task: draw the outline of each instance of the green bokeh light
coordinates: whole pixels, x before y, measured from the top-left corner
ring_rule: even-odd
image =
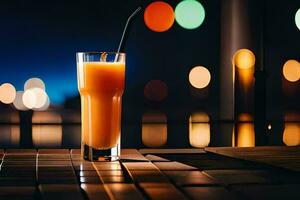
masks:
[[[300,30],[300,8],[299,8],[295,15],[295,22],[298,29]]]
[[[199,27],[203,22],[205,18],[205,11],[203,6],[198,1],[194,0],[186,0],[182,1],[176,6],[175,11],[175,18],[177,23],[182,27],[186,29],[194,29]]]

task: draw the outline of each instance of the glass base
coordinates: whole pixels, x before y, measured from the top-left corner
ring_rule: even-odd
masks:
[[[119,144],[116,146],[109,149],[107,149],[99,150],[85,144],[82,144],[82,154],[84,159],[90,161],[115,161],[119,160],[120,150],[120,144]]]

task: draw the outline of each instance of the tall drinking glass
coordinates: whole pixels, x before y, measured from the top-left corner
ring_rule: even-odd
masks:
[[[82,137],[82,144],[81,148],[84,159],[92,161],[111,161],[118,160],[120,153],[121,118],[121,111],[122,95],[124,90],[125,74],[125,53],[95,52],[81,52],[76,54],[77,64],[78,87],[80,92],[81,102]]]

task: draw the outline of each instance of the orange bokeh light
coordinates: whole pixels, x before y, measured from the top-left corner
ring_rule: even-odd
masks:
[[[16,92],[15,87],[11,84],[9,83],[5,83],[0,86],[0,102],[5,103],[3,104],[8,104],[13,103],[14,100],[16,96]]]
[[[285,79],[291,82],[297,82],[300,78],[300,63],[296,60],[288,60],[284,65],[282,70],[283,72],[283,76],[284,74]]]
[[[203,112],[195,112],[190,115],[189,122],[189,141],[191,146],[197,148],[203,148],[208,146],[210,142],[211,133],[210,132],[209,116],[205,113]]]
[[[159,111],[149,111],[151,112],[144,113],[142,117],[142,141],[145,146],[155,148],[164,146],[167,142],[167,116],[163,113]]]
[[[240,69],[249,69],[253,67],[254,67],[255,63],[255,56],[253,52],[247,49],[241,49],[237,51],[234,56],[234,62],[236,66]]]
[[[242,113],[238,116],[238,120],[239,122],[236,127],[236,131],[234,132],[233,139],[233,146],[242,147],[254,147],[255,145],[255,131],[253,122],[253,119],[251,115],[247,113]]]
[[[285,145],[290,146],[299,146],[300,144],[300,124],[298,123],[285,123],[285,126],[283,134],[283,141]]]
[[[151,30],[157,32],[162,32],[166,31],[171,28],[174,22],[175,16],[173,9],[169,4],[161,1],[157,1],[148,5],[145,10],[144,15],[144,20],[147,27]]]
[[[206,68],[202,66],[196,66],[190,71],[189,76],[189,81],[192,86],[198,89],[201,89],[207,87],[211,80],[211,76],[209,70]]]

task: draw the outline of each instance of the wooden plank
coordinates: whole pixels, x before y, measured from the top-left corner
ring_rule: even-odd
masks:
[[[196,200],[203,200],[201,199],[210,200],[224,199],[228,200],[239,199],[235,194],[231,193],[222,187],[185,187],[184,190],[191,199]],[[242,197],[241,199],[243,199]]]
[[[59,199],[67,199],[78,200],[82,200],[84,199],[81,193],[79,186],[76,184],[41,184],[40,183],[39,188],[42,198],[43,199],[49,200],[56,199],[59,197]]]
[[[180,149],[141,149],[139,150],[141,154],[194,154],[205,153],[204,149],[189,148],[187,149],[182,148]]]
[[[56,154],[54,155],[59,154],[68,154],[70,153],[69,149],[39,149],[38,152],[38,154],[48,154],[46,155],[51,154]]]
[[[108,195],[105,190],[104,186],[101,184],[93,184],[87,183],[89,184],[81,184],[80,186],[85,193],[89,200],[100,200],[98,199],[104,200],[108,200],[110,199]]]
[[[134,184],[128,183],[112,183],[110,184],[105,184],[105,186],[111,194],[115,200],[129,200],[127,199],[134,200],[145,199],[142,194],[136,187]]]
[[[213,147],[205,148],[206,151],[235,158],[237,158],[252,161],[266,164],[287,169],[295,171],[300,171],[300,147],[286,147],[282,146],[278,147],[272,147],[269,146],[265,147]]]
[[[37,150],[35,149],[6,149],[5,154],[10,155],[33,155],[37,154]]]
[[[121,149],[121,154],[120,158],[122,162],[148,162],[149,160],[142,155],[138,150],[134,149]]]
[[[163,171],[167,170],[171,171],[175,171],[184,170],[182,171],[191,170],[197,170],[197,168],[190,166],[179,162],[175,162],[176,161],[172,162],[154,162],[154,163],[159,169]]]

